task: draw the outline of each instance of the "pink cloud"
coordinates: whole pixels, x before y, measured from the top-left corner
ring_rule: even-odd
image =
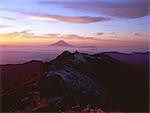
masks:
[[[112,33],[108,33],[111,35],[117,34],[114,32],[110,32]]]
[[[143,35],[137,32],[135,32],[134,35],[137,36],[141,36]]]
[[[101,16],[97,17],[85,16],[68,16],[56,15],[46,14],[32,13],[25,13],[25,12],[22,14],[26,15],[31,19],[37,19],[43,21],[60,21],[72,23],[81,23],[79,24],[83,23],[81,24],[86,23],[91,23],[96,22],[107,21],[111,20],[110,18],[106,17],[99,17]]]
[[[133,34],[134,36],[143,37],[149,37],[149,35],[145,33],[138,32],[134,32]]]
[[[98,36],[104,35],[104,32],[97,32],[96,35],[100,35]]]
[[[13,26],[7,25],[0,25],[0,28],[6,28],[11,27]]]

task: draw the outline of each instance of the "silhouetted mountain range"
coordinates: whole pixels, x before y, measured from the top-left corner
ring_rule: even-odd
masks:
[[[142,68],[143,69],[149,70],[147,69],[149,66],[149,59],[150,53],[148,52],[134,52],[129,54],[125,53],[121,53],[117,52],[113,51],[115,52],[105,52],[105,54],[110,56],[111,57],[120,61],[125,62],[131,64],[140,69]]]
[[[55,59],[49,62],[44,63],[38,62],[39,68],[30,73],[26,74],[25,71],[26,76],[20,76],[17,80],[1,90],[2,104],[2,111],[9,112],[7,111],[20,112],[66,112],[71,111],[80,112],[84,110],[88,105],[94,108],[99,108],[104,111],[113,111],[136,112],[144,112],[148,111],[148,99],[149,95],[148,88],[149,77],[148,71],[143,70],[143,68],[140,69],[133,65],[132,64],[115,59],[107,53],[103,53],[92,55],[85,54],[77,52],[72,53],[65,51]],[[11,71],[7,74],[11,75]],[[20,71],[17,68],[16,71]],[[27,66],[26,64],[22,64]]]

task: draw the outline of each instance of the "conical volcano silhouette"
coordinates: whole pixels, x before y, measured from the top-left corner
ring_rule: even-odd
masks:
[[[71,45],[66,42],[62,40],[59,41],[52,44],[50,45],[53,46],[73,46]]]

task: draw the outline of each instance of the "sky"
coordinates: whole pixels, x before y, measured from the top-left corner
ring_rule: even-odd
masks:
[[[150,21],[149,23],[150,16],[149,7],[149,0],[1,0],[0,5],[0,45],[45,45],[53,43],[59,40],[64,40],[72,44],[79,45],[85,45],[108,46],[113,46],[124,47],[128,46],[132,47],[147,48],[150,36],[149,29]]]

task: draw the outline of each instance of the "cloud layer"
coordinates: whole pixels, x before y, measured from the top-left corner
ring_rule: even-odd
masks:
[[[0,24],[0,28],[6,28],[11,27],[13,26],[7,25],[3,25],[5,24],[1,25]]]
[[[88,23],[98,22],[105,21],[109,21],[110,19],[111,18],[103,17],[98,17],[84,16],[68,16],[56,15],[46,14],[32,13],[25,13],[25,12],[22,14],[26,15],[31,19],[39,20],[44,21],[56,22],[59,21],[73,23],[81,23],[79,24],[83,23],[81,24]]]
[[[96,35],[102,36],[103,34],[104,36],[104,32],[97,32]]]
[[[71,42],[74,44],[75,42],[78,45],[90,45],[101,46],[110,47],[108,46],[115,47],[113,46],[122,47],[147,47],[148,42],[147,41],[147,40],[141,38],[139,39],[133,39],[129,40],[121,39],[116,39],[106,38],[94,37],[82,36],[75,34],[58,34],[60,33],[54,34],[36,34],[34,33],[30,30],[23,30],[25,31],[16,32],[4,33],[0,33],[0,36],[1,44],[12,45],[10,44],[19,45],[31,45],[29,44],[34,45],[34,44],[43,45],[47,45],[53,42],[55,42],[59,40],[63,40]],[[100,33],[99,31],[98,33]]]
[[[10,12],[16,14],[23,15],[19,18],[23,18],[21,17],[24,16],[24,17],[29,19],[42,21],[53,22],[57,22],[61,21],[62,22],[75,23],[82,24],[98,22],[106,21],[110,21],[112,19],[108,17],[98,16],[72,16],[60,15],[52,14],[44,13],[40,13],[36,12],[36,13],[29,11],[31,12],[25,11],[14,10],[6,9],[0,9],[0,10]],[[12,20],[14,20],[14,18],[10,17],[0,17],[2,18]]]
[[[54,39],[52,38],[57,39],[70,39],[68,40],[77,39],[87,39],[98,40],[105,39],[103,40],[108,39],[112,39],[111,36],[113,37],[116,33],[114,32],[107,33],[103,32],[99,32],[93,33],[93,36],[83,36],[75,34],[65,34],[57,33],[41,34],[36,34],[31,30],[24,30],[22,31],[15,32],[5,33],[0,33],[0,37],[9,38],[32,38],[36,39],[40,38],[47,39],[45,38],[49,39],[47,38],[51,39],[49,38]],[[133,32],[132,34],[135,36],[143,38],[148,38],[149,36],[148,34],[140,32]],[[102,36],[104,37],[102,39],[101,36]],[[103,35],[105,35],[107,36],[103,36]],[[131,35],[130,33],[129,35]],[[121,38],[120,40],[122,40]]]
[[[150,37],[149,34],[138,32],[134,32],[133,35],[139,37],[144,37],[149,38]]]
[[[143,17],[149,15],[149,0],[134,0],[123,2],[111,2],[99,0],[100,1],[95,0],[77,1],[73,1],[69,0],[63,1],[52,1],[44,0],[46,1],[42,1],[38,2],[41,4],[48,5],[58,5],[63,6],[63,7],[81,11],[94,13],[99,14],[104,14],[109,16],[125,18],[131,19],[134,18],[138,18]]]

